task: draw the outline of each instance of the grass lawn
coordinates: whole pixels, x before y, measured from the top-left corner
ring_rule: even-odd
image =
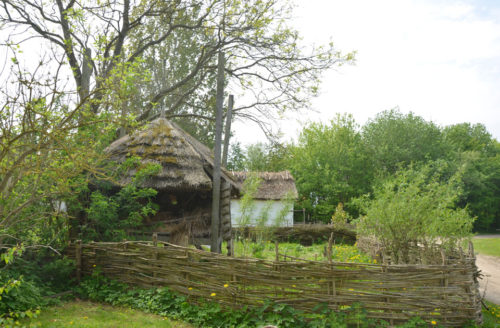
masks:
[[[473,242],[475,253],[483,254],[488,255],[500,257],[500,238],[475,238],[474,237]]]
[[[37,324],[37,327],[44,327],[51,328],[66,327],[89,328],[98,327],[109,328],[113,327],[134,328],[148,327],[153,328],[168,328],[172,327],[185,328],[192,328],[192,326],[186,323],[171,320],[161,316],[149,314],[136,310],[95,303],[84,301],[71,301],[58,306],[43,309],[39,316],[31,321],[32,324]]]
[[[489,311],[483,308],[483,325],[480,327],[487,328],[496,328],[500,327],[500,305],[497,305],[487,301],[485,301],[485,302],[489,309]]]
[[[177,321],[173,321],[161,316],[149,314],[139,311],[126,308],[116,307],[109,305],[94,303],[86,301],[71,301],[58,306],[43,309],[38,318],[32,320],[31,323],[41,328],[55,328],[64,327],[87,328],[95,327],[114,328],[120,327],[127,328],[143,327],[154,328],[158,327],[173,328],[194,328],[190,324]],[[481,328],[496,328],[500,327],[500,306],[486,301],[490,311],[483,309],[483,316],[484,322]],[[21,323],[28,325],[28,322]]]

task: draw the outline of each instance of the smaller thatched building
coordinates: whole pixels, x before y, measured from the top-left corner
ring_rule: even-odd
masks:
[[[259,184],[254,196],[250,208],[245,208],[242,204],[240,196],[235,195],[231,201],[232,222],[232,226],[236,227],[243,226],[255,226],[259,225],[274,226],[293,226],[293,203],[298,195],[294,179],[290,172],[286,171],[280,172],[231,172],[236,179],[238,183],[244,185],[245,181],[251,176],[259,180]]]
[[[212,174],[214,165],[212,151],[174,123],[162,118],[158,118],[143,128],[129,135],[124,136],[111,144],[105,151],[110,155],[110,160],[122,163],[131,156],[136,156],[140,158],[141,164],[156,163],[162,165],[159,173],[146,179],[141,183],[141,187],[149,187],[158,191],[155,202],[160,208],[156,215],[145,223],[151,226],[151,230],[164,234],[170,242],[178,244],[197,243],[195,239],[200,239],[198,243],[205,243],[210,236],[212,193]],[[230,235],[230,197],[239,193],[239,185],[228,171],[222,170],[221,219],[222,223],[221,230],[225,236]],[[118,182],[119,186],[124,186],[131,182],[138,169],[132,168],[126,172]]]

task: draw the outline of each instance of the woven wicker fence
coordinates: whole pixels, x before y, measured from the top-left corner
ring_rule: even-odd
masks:
[[[392,324],[402,323],[412,317],[418,316],[429,322],[435,321],[442,326],[460,327],[469,322],[482,323],[480,300],[477,285],[477,269],[473,254],[468,254],[445,265],[389,265],[308,261],[298,260],[288,261],[277,253],[277,261],[235,258],[159,242],[156,246],[149,242],[122,242],[114,243],[72,244],[67,251],[77,261],[77,274],[90,274],[96,266],[106,275],[126,283],[143,286],[167,286],[180,294],[211,299],[229,307],[258,306],[268,299],[289,304],[298,309],[310,311],[320,303],[326,303],[332,310],[341,311],[354,303],[361,303],[369,317],[383,319]]]

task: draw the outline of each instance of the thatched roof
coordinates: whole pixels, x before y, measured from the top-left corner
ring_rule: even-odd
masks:
[[[142,187],[150,187],[158,190],[171,191],[210,191],[212,187],[211,173],[213,169],[213,156],[210,149],[198,141],[174,123],[164,118],[158,118],[148,124],[145,128],[120,138],[107,147],[105,151],[109,154],[111,160],[121,163],[131,156],[137,156],[141,158],[141,163],[158,163],[162,164],[162,170],[156,175],[143,182]],[[131,182],[132,176],[136,173],[136,169],[131,169],[117,182],[122,186]],[[223,169],[222,178],[229,181],[235,189],[239,190],[240,186],[228,172]]]
[[[255,174],[261,181],[255,196],[256,199],[269,200],[278,200],[283,199],[290,195],[296,199],[298,195],[294,179],[289,171],[273,172],[231,172],[238,182],[242,184],[250,174]]]

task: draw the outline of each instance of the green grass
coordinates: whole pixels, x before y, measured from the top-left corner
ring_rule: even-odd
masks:
[[[186,323],[173,321],[161,316],[149,314],[136,310],[83,301],[71,301],[58,306],[50,307],[42,310],[38,318],[32,319],[31,324],[36,324],[37,327],[55,328],[62,327],[90,328],[97,327],[109,328],[113,327],[134,328],[150,327],[151,328],[168,328],[172,327],[185,328],[191,328],[192,326]]]
[[[37,327],[44,328],[74,327],[77,328],[113,328],[117,327],[130,328],[142,327],[155,328],[190,328],[194,327],[186,323],[173,321],[161,316],[149,314],[136,310],[95,303],[84,301],[72,301],[60,305],[44,309],[38,318],[32,320],[31,323]],[[484,322],[481,328],[500,328],[500,306],[486,301],[489,311],[483,308],[483,316]],[[22,322],[24,325],[28,322]]]
[[[318,244],[314,244],[311,246],[305,246],[295,243],[279,243],[279,254],[309,260],[323,261],[327,260],[325,252],[328,242]],[[275,260],[276,256],[275,248],[275,244],[271,242],[265,241],[261,243],[237,241],[235,244],[235,255],[238,257],[251,257],[270,260]],[[332,259],[337,262],[364,263],[374,263],[369,256],[360,252],[356,246],[346,245],[340,244],[342,245],[333,245],[332,250]],[[281,256],[279,260],[284,260]],[[225,245],[223,245],[223,249],[225,249]]]
[[[500,257],[500,238],[475,238],[474,237],[473,242],[475,253]]]
[[[489,310],[487,310],[483,308],[483,323],[482,328],[499,328],[500,326],[500,305],[497,305],[487,301],[485,301],[486,305],[488,306]]]

